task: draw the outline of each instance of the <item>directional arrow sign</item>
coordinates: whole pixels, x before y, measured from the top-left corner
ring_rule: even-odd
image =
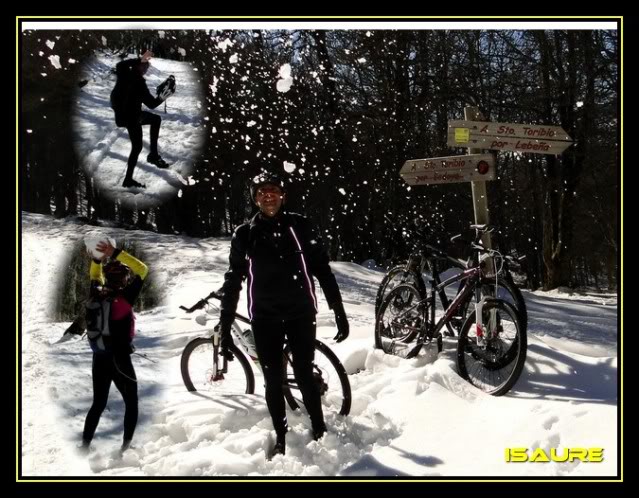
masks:
[[[481,148],[495,150],[507,150],[527,153],[560,154],[572,144],[572,139],[560,126],[534,125],[507,123],[499,123],[476,121],[450,120],[448,124],[448,134],[447,145],[454,147]]]
[[[454,156],[425,159],[417,159],[406,161],[400,171],[400,175],[408,185],[418,185],[483,181],[495,180],[495,160],[493,154],[474,154],[472,155]]]
[[[572,142],[562,141],[555,141],[533,140],[517,138],[494,137],[486,136],[475,136],[471,135],[465,142],[457,142],[453,133],[448,133],[448,146],[459,147],[513,151],[525,153],[531,153],[559,155],[572,144]]]

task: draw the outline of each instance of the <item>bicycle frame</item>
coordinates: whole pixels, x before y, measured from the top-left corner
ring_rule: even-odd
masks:
[[[427,266],[432,277],[429,281],[432,297],[436,292],[445,311],[450,311],[444,324],[450,336],[455,336],[455,327],[461,326],[461,323],[453,323],[453,314],[459,309],[458,305],[452,306],[463,291],[463,284],[458,287],[455,298],[451,302],[446,293],[445,288],[467,279],[466,274],[468,270],[477,268],[482,264],[483,260],[481,253],[485,251],[487,255],[486,260],[486,266],[496,275],[500,273],[494,271],[495,264],[493,260],[497,252],[484,249],[481,245],[481,240],[483,235],[493,230],[484,228],[475,228],[476,233],[475,238],[471,245],[472,253],[468,260],[464,261],[450,256],[434,246],[426,244],[417,261],[415,256],[411,256],[407,262],[405,268],[407,272],[414,272],[423,280],[423,271]],[[436,263],[437,260],[442,260],[461,270],[461,273],[442,282]],[[481,271],[477,277],[477,281],[474,286],[476,290],[476,303],[481,303],[481,286],[485,276]],[[507,257],[498,256],[502,259],[500,269],[508,273]],[[435,307],[435,301],[434,296],[430,301],[433,314]],[[429,322],[434,324],[434,314]],[[439,332],[439,328],[435,333]]]
[[[482,276],[483,271],[481,267],[477,266],[466,270],[460,274],[456,275],[437,285],[431,287],[431,319],[428,323],[435,324],[435,292],[439,292],[448,286],[458,282],[464,282],[462,289],[456,296],[449,306],[445,308],[444,314],[437,323],[430,334],[431,338],[439,334],[444,325],[448,324],[455,313],[459,308],[474,291],[475,295],[478,325],[480,328],[483,326],[481,308],[486,297],[482,298],[481,295]]]
[[[432,337],[439,333],[443,327],[451,318],[468,296],[475,290],[476,286],[471,284],[478,282],[481,270],[477,268],[472,268],[465,271],[442,282],[431,287],[431,294],[429,298],[430,304],[430,319],[428,323],[434,324],[434,328],[429,335]],[[440,292],[440,298],[444,288],[461,281],[465,281],[462,291],[458,293],[451,303],[446,306],[444,314],[435,325],[435,294]]]
[[[424,282],[423,287],[426,287],[423,276],[424,271],[427,267],[432,277],[429,282],[431,288],[436,287],[440,301],[444,309],[448,309],[451,303],[446,293],[445,288],[457,282],[457,280],[450,279],[442,286],[440,274],[436,264],[434,264],[434,258],[445,260],[452,264],[455,267],[464,271],[468,269],[468,264],[462,261],[447,255],[432,246],[427,245],[425,246],[434,256],[430,256],[423,252],[418,256],[414,255],[410,257],[405,266],[406,273],[411,273],[415,274]],[[455,334],[454,330],[450,323],[446,323],[449,335],[454,336]],[[456,295],[461,291],[461,287],[457,291]]]
[[[464,279],[459,276],[463,276],[464,272],[468,270],[468,266],[464,264],[460,261],[446,255],[446,260],[450,262],[456,267],[462,270],[463,272],[442,282],[440,276],[440,274],[434,260],[429,259],[425,254],[423,257],[428,267],[433,278],[429,281],[431,293],[436,292],[438,295],[443,308],[448,311],[452,304],[447,295],[445,289],[450,286]],[[453,328],[449,322],[450,320],[446,322],[446,326],[450,334],[454,335]],[[461,288],[460,286],[457,290],[456,297],[460,296]],[[433,297],[432,305],[433,311],[435,302]],[[455,307],[454,312],[459,308]],[[433,248],[429,247],[432,251]]]
[[[445,325],[448,325],[454,314],[464,302],[468,299],[471,294],[475,293],[478,301],[477,305],[480,316],[478,318],[478,327],[483,330],[483,325],[481,322],[481,305],[483,301],[480,297],[480,292],[479,288],[482,275],[482,270],[480,266],[467,269],[461,273],[435,285],[431,285],[430,294],[426,297],[402,312],[404,314],[418,308],[422,316],[423,321],[425,325],[420,328],[416,346],[406,355],[406,358],[412,358],[418,353],[423,345],[429,343],[435,339],[441,342],[441,331]],[[444,315],[435,323],[435,313],[436,293],[441,293],[443,289],[458,282],[464,282],[462,289],[445,310]],[[427,311],[430,316],[425,316]],[[422,306],[427,303],[426,307]]]

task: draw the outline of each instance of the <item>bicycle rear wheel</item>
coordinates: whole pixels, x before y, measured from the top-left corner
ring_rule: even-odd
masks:
[[[395,354],[398,345],[404,349],[406,345],[415,340],[421,330],[425,326],[426,314],[424,308],[425,304],[421,304],[423,299],[420,291],[412,285],[399,285],[386,296],[376,320],[375,333],[375,347],[383,350],[389,354]]]
[[[352,401],[351,386],[345,369],[333,351],[321,341],[316,339],[315,354],[313,365],[313,377],[319,388],[323,407],[336,411],[341,415],[345,416],[349,414]],[[293,364],[294,358],[288,343],[284,350],[285,373],[284,386],[285,397],[291,409],[295,410],[304,403],[293,371]]]
[[[421,276],[418,272],[410,270],[406,270],[406,265],[399,265],[390,269],[381,282],[377,292],[375,304],[375,316],[377,317],[385,299],[391,291],[399,285],[411,285],[417,289],[421,294],[422,298],[425,298],[426,294],[425,284]]]
[[[255,387],[254,374],[247,359],[237,346],[232,345],[230,350],[235,356],[235,360],[229,361],[218,355],[218,369],[217,375],[214,371],[214,356],[218,354],[211,338],[196,338],[189,342],[182,353],[181,362],[181,373],[185,385],[189,391],[201,391],[219,394],[238,394],[242,393],[253,394]]]

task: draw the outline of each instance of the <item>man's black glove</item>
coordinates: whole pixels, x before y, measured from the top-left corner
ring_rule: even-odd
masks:
[[[346,339],[349,335],[349,325],[348,320],[342,303],[341,301],[337,303],[334,303],[332,307],[335,315],[336,324],[338,331],[334,339],[339,343]]]

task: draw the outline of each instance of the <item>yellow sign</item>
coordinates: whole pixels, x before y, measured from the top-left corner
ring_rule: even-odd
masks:
[[[465,143],[469,142],[470,138],[470,129],[468,128],[455,128],[455,142],[458,143]]]

